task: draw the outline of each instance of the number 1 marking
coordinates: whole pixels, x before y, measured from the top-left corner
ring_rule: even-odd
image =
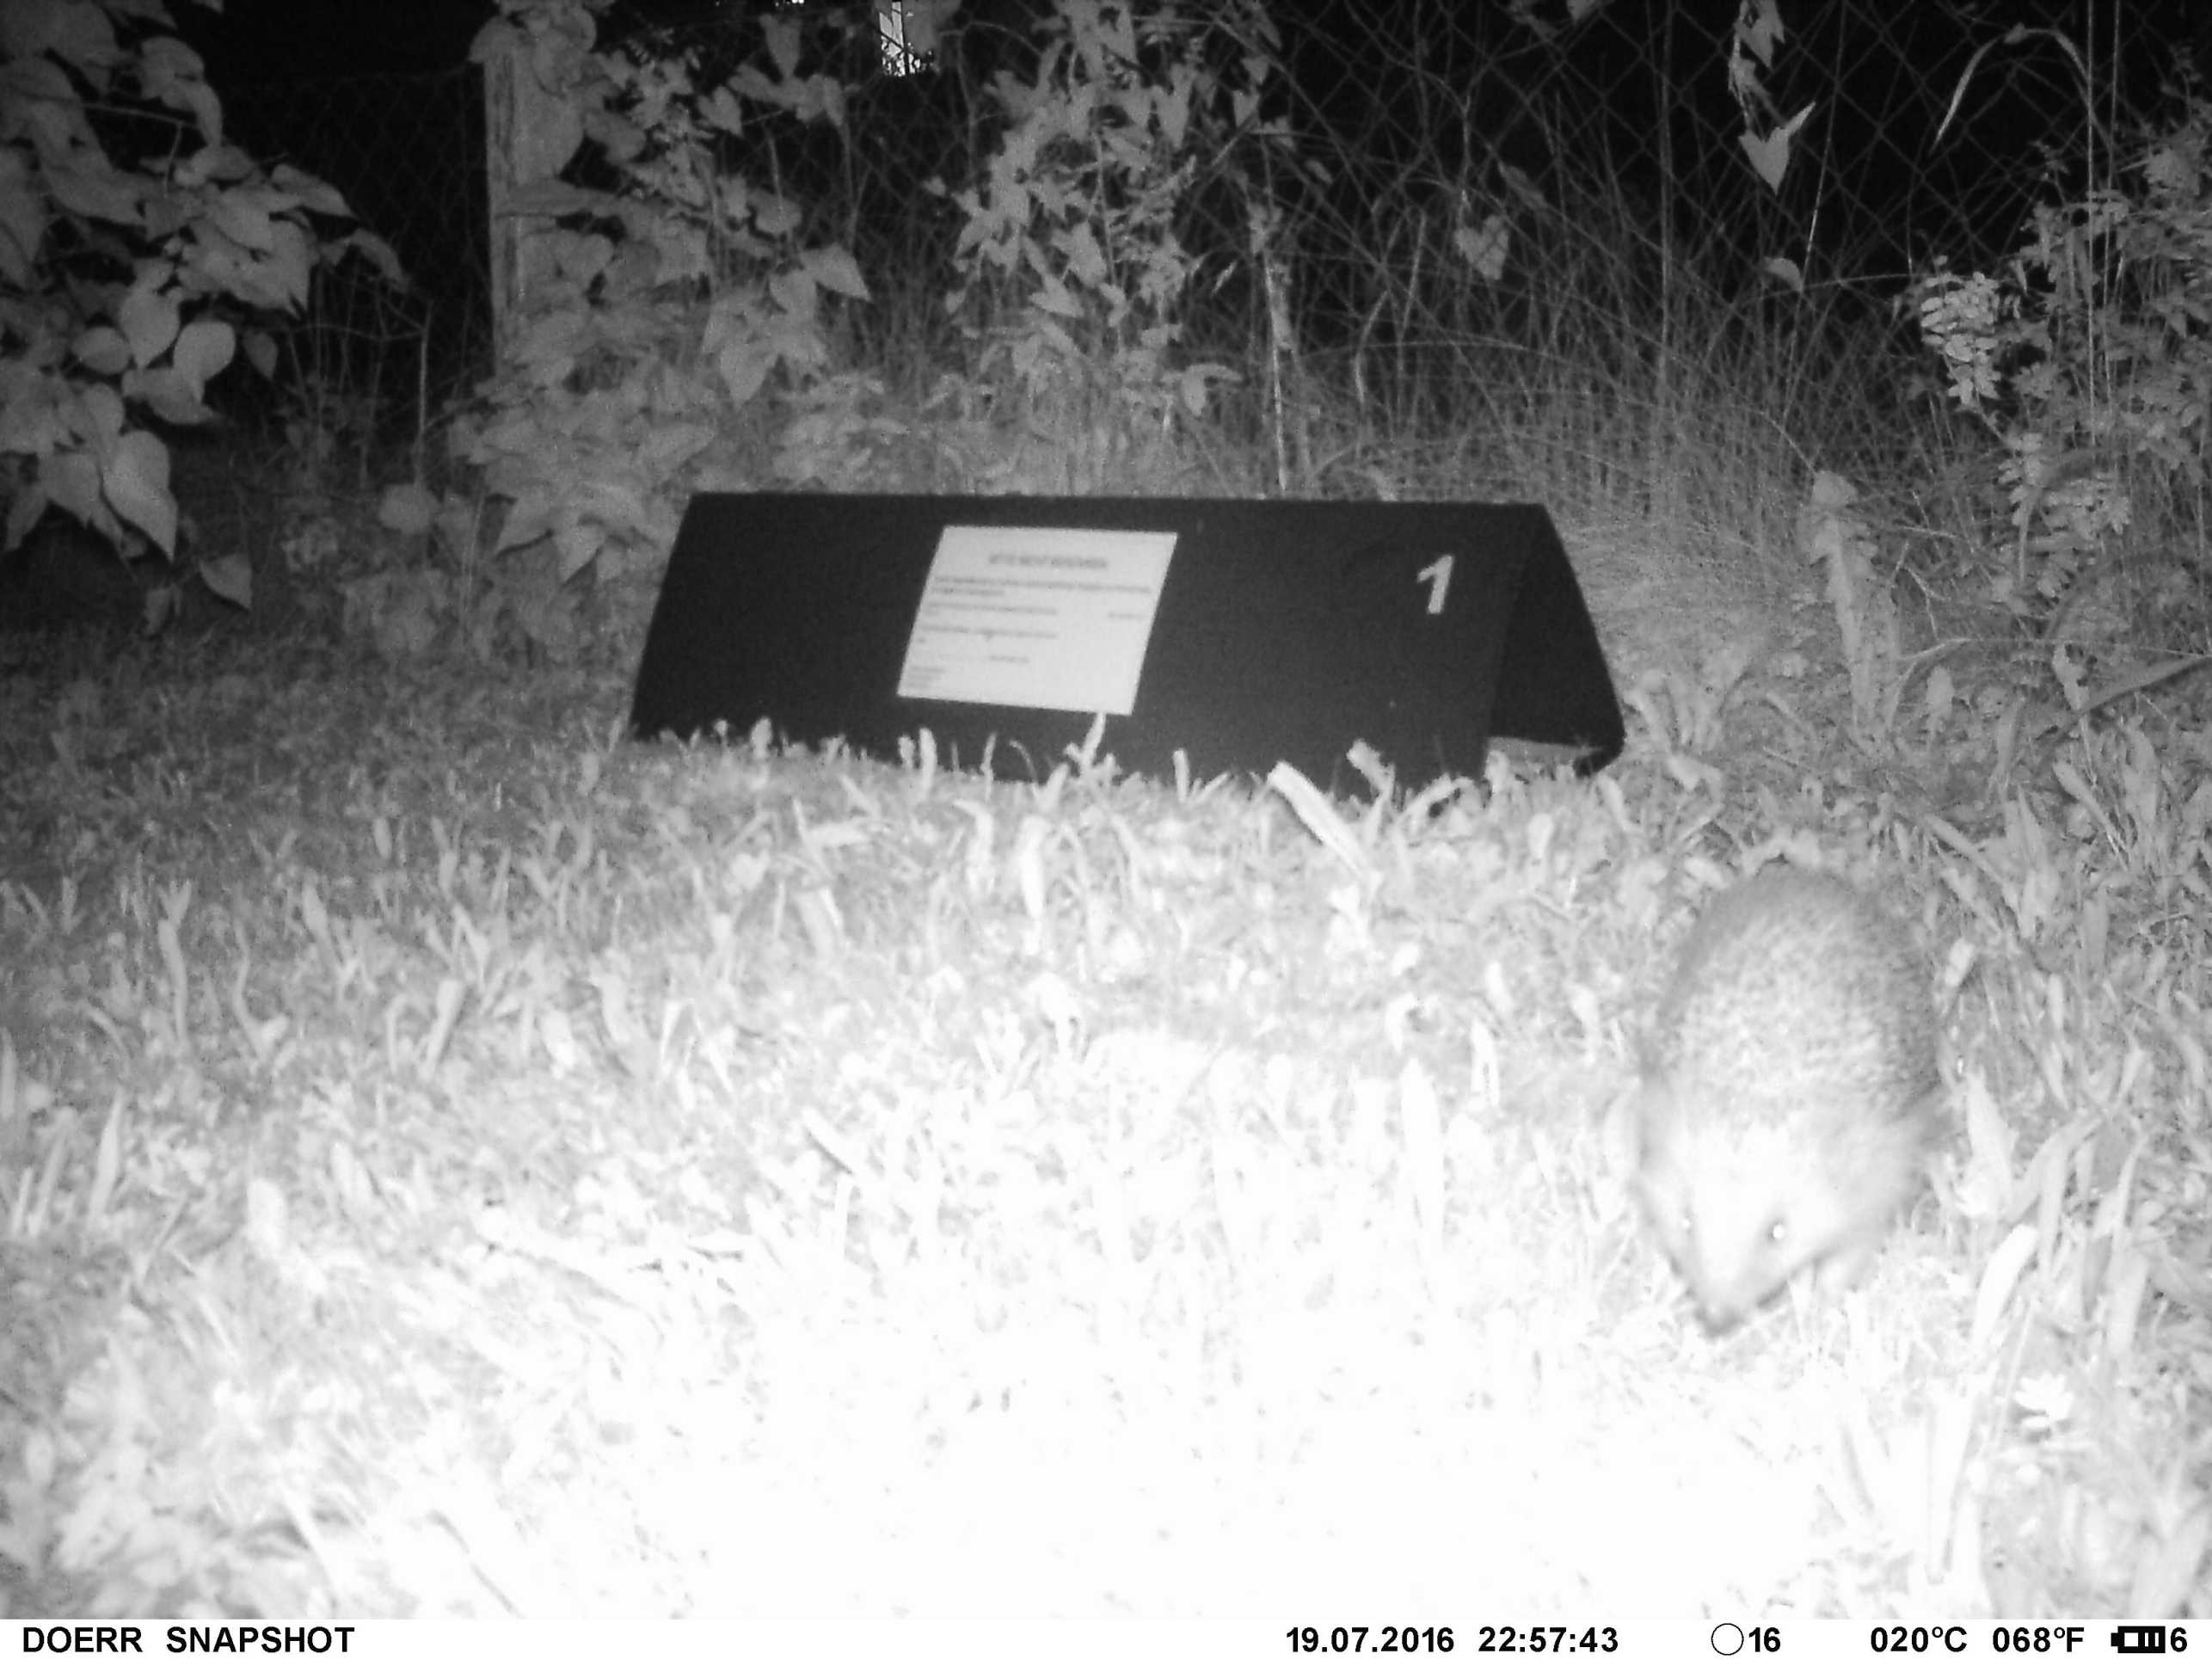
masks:
[[[1444,555],[1416,573],[1416,580],[1429,584],[1430,593],[1427,609],[1430,616],[1441,615],[1445,608],[1456,556]]]

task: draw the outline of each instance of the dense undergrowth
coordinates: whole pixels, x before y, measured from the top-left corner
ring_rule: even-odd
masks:
[[[1281,18],[1238,4],[1204,30],[1082,3],[975,83],[977,150],[944,152],[931,266],[833,190],[868,107],[822,38],[779,24],[716,49],[599,50],[583,6],[510,3],[491,30],[597,138],[591,165],[521,181],[556,220],[510,360],[480,394],[421,417],[452,446],[349,495],[298,443],[248,459],[255,618],[120,599],[0,644],[0,1613],[1279,1614],[1328,1591],[1438,1620],[1475,1605],[1578,1619],[1711,1612],[2205,1614],[2207,969],[2212,762],[2203,741],[2201,425],[2203,109],[2178,104],[2049,204],[1989,275],[1864,272],[1810,236],[1804,153],[1759,98],[1664,212],[1566,124],[1545,168],[1393,140],[1309,102]],[[626,680],[675,513],[693,488],[882,488],[1537,498],[1560,518],[1636,722],[1629,754],[1594,781],[1492,769],[1438,808],[1307,803],[1244,778],[1175,789],[1080,760],[1025,786],[845,755],[628,741]],[[1928,945],[1954,1063],[1955,1143],[1867,1284],[1708,1341],[1637,1226],[1620,1105],[1642,1021],[1681,928],[1719,883],[1774,856],[1828,864],[1877,888]],[[237,227],[223,193],[251,181],[302,240],[343,208],[308,180],[216,172],[155,276],[101,283],[9,266],[0,453],[161,544],[154,452],[122,432],[220,357],[186,256]],[[1792,71],[1754,5],[1730,50],[1747,89]],[[1735,203],[1736,233],[1684,239],[1668,214]],[[11,51],[81,77],[69,37]],[[1514,36],[1525,77],[1575,44]],[[1428,58],[1378,33],[1398,88]],[[133,203],[181,188],[149,162]]]

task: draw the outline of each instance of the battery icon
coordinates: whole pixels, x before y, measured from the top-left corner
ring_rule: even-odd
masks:
[[[2167,1633],[2165,1626],[2154,1625],[2120,1625],[2114,1631],[2111,1641],[2117,1652],[2125,1655],[2162,1655],[2167,1652]]]

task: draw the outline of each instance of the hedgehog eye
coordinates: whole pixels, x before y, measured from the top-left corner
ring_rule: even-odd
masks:
[[[1785,1248],[1789,1242],[1791,1231],[1789,1222],[1785,1217],[1777,1216],[1771,1222],[1767,1231],[1767,1238],[1769,1246],[1778,1250]]]

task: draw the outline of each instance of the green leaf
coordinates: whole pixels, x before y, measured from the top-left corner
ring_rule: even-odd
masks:
[[[173,296],[143,284],[127,292],[117,310],[117,323],[128,342],[133,363],[141,367],[150,366],[168,351],[177,337],[181,324],[180,310]]]
[[[208,186],[234,185],[259,178],[260,169],[249,154],[234,144],[212,141],[181,161],[175,169],[174,182],[181,188],[198,190]]]
[[[518,493],[497,538],[495,553],[529,544],[545,536],[551,528],[551,505],[548,491],[542,485]]]
[[[787,82],[796,73],[799,59],[802,40],[800,20],[786,13],[770,14],[762,20],[763,34],[779,76]]]
[[[178,373],[199,389],[229,366],[237,351],[236,333],[228,323],[204,317],[186,325],[180,333],[171,357]]]
[[[808,270],[803,265],[776,273],[769,280],[771,296],[787,314],[811,319],[816,313],[818,291]]]
[[[727,87],[716,87],[701,102],[700,114],[709,125],[734,136],[743,132],[743,107]]]
[[[89,455],[79,451],[51,454],[42,458],[39,471],[39,485],[52,502],[86,524],[97,526],[104,520],[112,520],[113,516],[101,500],[98,469]]]
[[[395,249],[384,238],[365,230],[356,230],[334,246],[332,257],[352,252],[368,261],[387,283],[396,288],[409,287],[408,278]]]
[[[136,229],[143,224],[140,190],[116,170],[101,154],[95,161],[51,162],[46,169],[46,181],[55,201],[65,212]]]
[[[331,217],[351,218],[353,215],[341,194],[329,183],[288,163],[280,163],[271,170],[271,183],[311,212]]]
[[[716,366],[734,403],[741,407],[750,403],[759,391],[774,364],[774,354],[754,341],[736,341],[727,347],[717,356]]]
[[[820,286],[856,300],[867,301],[871,298],[854,256],[841,245],[808,250],[802,255],[802,263]]]
[[[200,386],[171,367],[163,366],[147,370],[132,370],[124,375],[120,387],[127,400],[145,403],[160,420],[177,425],[200,425],[212,419],[212,413],[201,400]]]
[[[207,587],[219,597],[244,610],[252,608],[252,574],[250,563],[243,555],[233,551],[210,561],[204,561],[198,566],[198,575]]]
[[[753,225],[764,236],[773,238],[789,236],[796,231],[802,222],[802,213],[796,205],[783,198],[756,192],[753,202]]]
[[[28,60],[48,54],[81,71],[102,92],[107,89],[110,71],[120,62],[123,56],[108,19],[99,6],[86,4],[9,4],[0,8],[0,55]]]
[[[158,583],[144,590],[142,603],[141,635],[145,637],[154,636],[178,613],[181,604],[181,584],[173,581]]]
[[[1739,141],[1755,172],[1772,191],[1779,192],[1788,167],[1793,142],[1816,107],[1810,103],[1787,121],[1775,127],[1763,138],[1748,131],[1739,135]]]
[[[565,527],[556,532],[553,542],[558,554],[557,582],[565,583],[590,564],[608,540],[604,528],[595,523],[584,522]]]
[[[177,507],[169,488],[169,460],[167,447],[153,434],[141,431],[123,434],[101,474],[102,494],[117,514],[143,532],[167,555],[175,556]]]
[[[101,384],[84,387],[77,397],[70,426],[77,435],[100,448],[119,440],[125,427],[126,411],[121,396],[112,387]]]
[[[132,364],[129,344],[117,329],[103,325],[86,330],[75,343],[72,349],[81,362],[95,374],[112,377],[122,374]]]
[[[222,142],[222,114],[219,101],[206,82],[202,61],[195,52],[173,36],[156,35],[144,40],[139,50],[138,76],[145,95],[161,105],[192,114],[203,143],[215,146]]]
[[[267,206],[266,194],[235,189],[220,193],[209,202],[206,218],[210,224],[248,249],[264,254],[273,248],[274,241],[271,215]]]
[[[0,281],[27,287],[43,247],[46,216],[33,186],[28,165],[22,153],[12,148],[0,148]]]
[[[427,533],[436,516],[439,507],[439,499],[424,486],[412,482],[387,489],[379,501],[377,517],[380,526],[402,535],[414,536]]]
[[[713,428],[699,423],[673,423],[654,426],[642,437],[637,452],[639,463],[663,478],[668,476],[704,451],[713,441]]]
[[[34,485],[20,494],[10,506],[5,520],[4,534],[0,534],[0,551],[10,551],[19,545],[50,506],[49,498],[42,487]]]
[[[1081,306],[1063,283],[1055,277],[1048,277],[1031,297],[1031,304],[1039,310],[1052,316],[1073,320],[1080,319],[1083,314]]]
[[[740,97],[779,107],[789,101],[782,88],[770,79],[754,65],[747,64],[740,66],[731,77],[728,87]]]

